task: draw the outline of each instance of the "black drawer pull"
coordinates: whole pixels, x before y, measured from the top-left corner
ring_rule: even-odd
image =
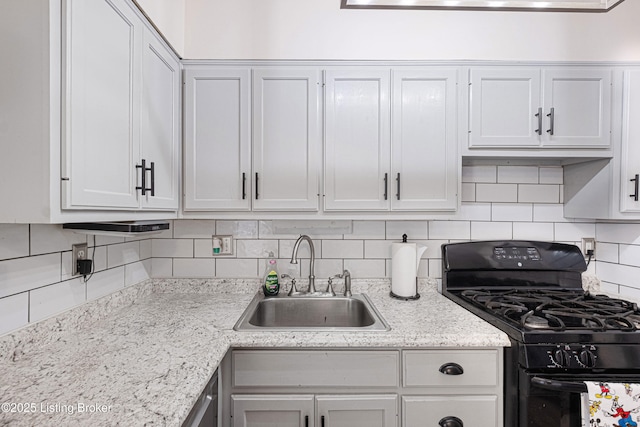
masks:
[[[439,426],[442,427],[463,427],[463,421],[458,418],[454,416],[449,416],[442,418],[439,422]]]
[[[309,417],[307,414],[305,417],[305,427],[309,427]]]
[[[321,416],[321,427],[325,427],[325,416]]]
[[[465,372],[461,365],[451,362],[449,363],[443,364],[439,369],[440,372],[447,375],[461,375]]]

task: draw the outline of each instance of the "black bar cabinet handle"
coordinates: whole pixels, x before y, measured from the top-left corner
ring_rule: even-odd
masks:
[[[388,200],[388,173],[385,173],[384,176],[384,200]]]
[[[305,417],[305,427],[309,427],[309,417],[307,414]]]
[[[150,192],[151,190],[151,196],[155,196],[155,169],[154,162],[151,162],[150,165],[151,183]]]
[[[535,114],[535,118],[536,116],[538,120],[538,127],[535,131],[538,135],[542,135],[542,118],[543,114],[541,106],[540,108],[539,106],[537,114]]]
[[[555,113],[555,109],[552,107],[549,114],[547,114],[547,117],[550,117],[550,128],[546,132],[553,136],[554,134],[554,123]]]
[[[321,416],[321,427],[325,427],[325,416],[323,416],[325,415]]]
[[[634,178],[629,180],[631,181],[629,182],[635,182],[634,187],[634,193],[629,196],[630,197],[634,199],[634,201],[638,201],[639,199],[639,193],[640,175],[636,174]]]
[[[258,200],[259,196],[259,186],[258,188],[259,180],[259,175],[257,171],[255,174],[255,199]]]
[[[245,200],[246,198],[246,173],[243,172],[242,175],[242,199]]]
[[[400,200],[400,173],[397,173],[397,179],[396,177],[397,185],[397,192],[396,194],[397,200]]]
[[[136,186],[136,190],[141,190],[141,195],[146,195],[146,172],[147,170],[146,165],[146,161],[147,160],[143,159],[141,161],[141,165],[135,165],[136,169],[141,169],[141,184],[140,186]]]
[[[531,379],[531,384],[544,389],[564,392],[575,393],[585,393],[588,391],[586,386],[584,383],[553,380],[534,376]]]
[[[463,423],[462,420],[454,416],[449,416],[442,418],[439,422],[439,426],[442,427],[463,427]]]

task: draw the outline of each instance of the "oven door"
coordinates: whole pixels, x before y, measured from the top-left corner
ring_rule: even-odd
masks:
[[[589,373],[571,374],[544,374],[521,371],[519,378],[519,427],[583,427],[582,420],[582,404],[581,393],[587,392],[586,385],[581,381],[626,382],[640,382],[640,370],[632,373],[598,374]]]

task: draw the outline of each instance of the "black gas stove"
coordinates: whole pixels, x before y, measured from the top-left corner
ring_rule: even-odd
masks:
[[[614,381],[622,378],[626,381],[640,382],[640,311],[637,304],[626,300],[585,292],[582,287],[582,274],[586,269],[585,258],[577,246],[558,243],[527,241],[484,241],[442,245],[443,265],[442,293],[463,307],[502,330],[510,337],[511,347],[505,350],[505,426],[536,427],[582,427],[579,395],[584,389],[581,380]]]

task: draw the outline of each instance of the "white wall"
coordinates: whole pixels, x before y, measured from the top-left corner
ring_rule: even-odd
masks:
[[[340,10],[340,0],[186,0],[185,58],[201,59],[438,59],[599,61],[603,60],[640,61],[640,0],[626,0],[607,13],[459,11]]]
[[[184,43],[185,31],[185,17],[186,5],[185,0],[135,0],[137,2],[169,42],[179,55],[183,56],[185,49]]]

